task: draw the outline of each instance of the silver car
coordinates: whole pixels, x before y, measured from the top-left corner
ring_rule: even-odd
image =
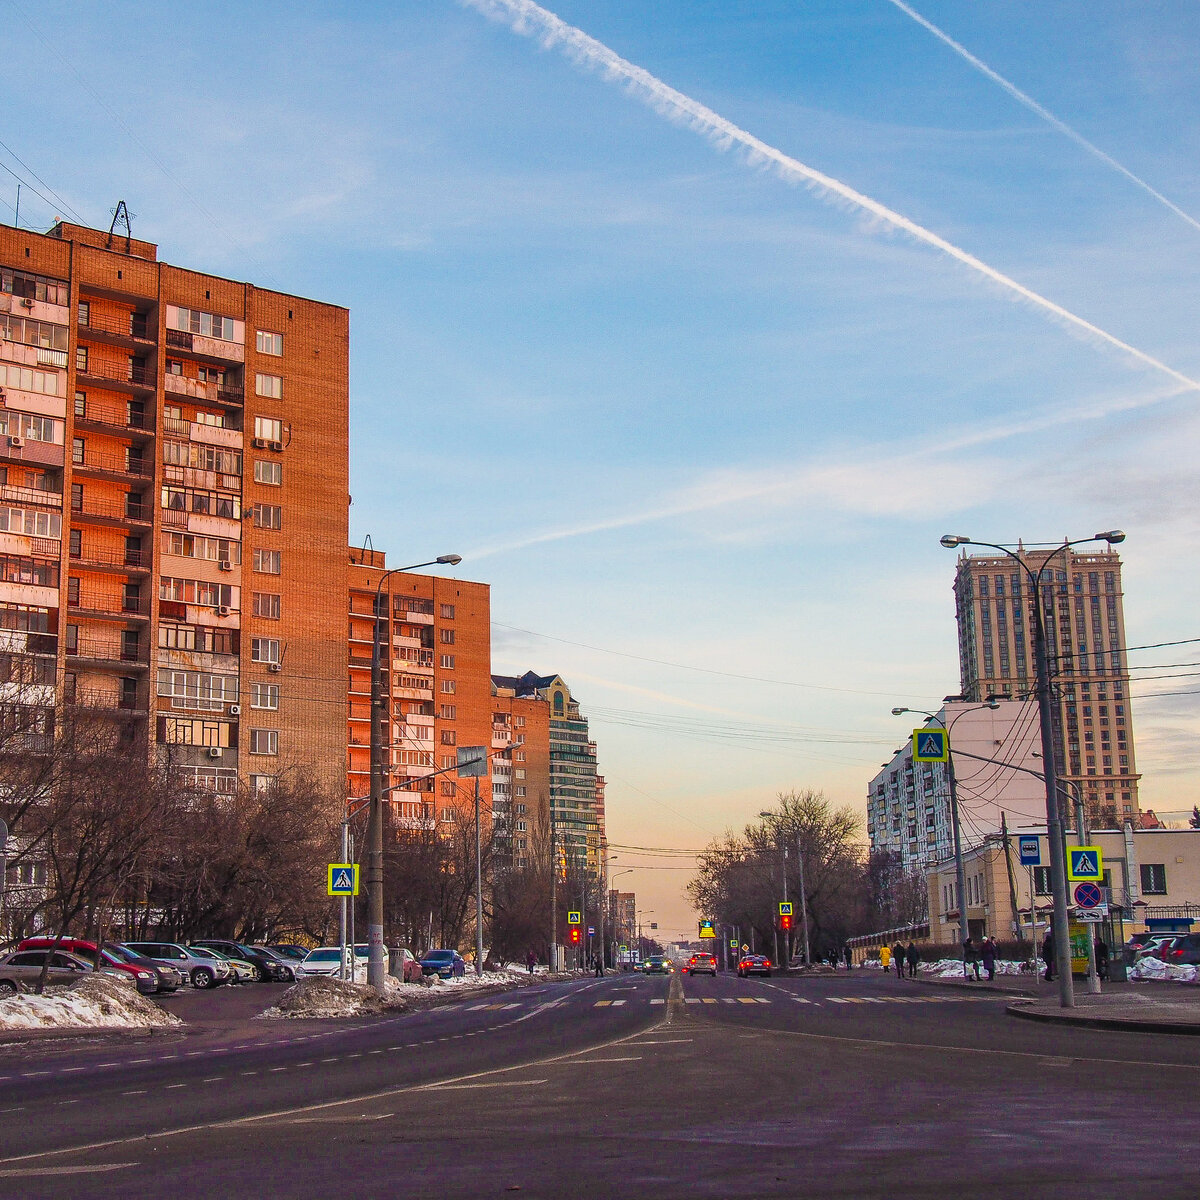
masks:
[[[228,962],[200,955],[193,950],[177,943],[155,942],[128,942],[123,944],[136,953],[153,961],[156,967],[169,966],[176,970],[197,989],[207,989],[232,980],[233,972]]]
[[[50,965],[46,981],[48,985],[70,986],[80,981],[93,970],[93,966],[81,958],[60,950],[34,949],[11,953],[0,959],[0,999],[34,987],[42,972],[46,959],[50,955]],[[118,974],[108,970],[106,974]]]

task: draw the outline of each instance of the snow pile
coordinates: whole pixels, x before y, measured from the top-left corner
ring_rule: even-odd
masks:
[[[920,962],[917,969],[922,973],[932,975],[938,978],[963,978],[968,976],[962,959],[943,959],[935,962]],[[1032,973],[1025,969],[1025,964],[1010,960],[996,960],[994,965],[995,975],[1022,975]],[[979,967],[981,977],[986,977],[986,972],[980,960]],[[974,979],[974,968],[969,972],[969,978]]]
[[[405,986],[389,978],[382,996],[375,988],[365,984],[352,983],[327,976],[313,976],[301,980],[286,991],[275,1005],[260,1014],[260,1018],[343,1018],[378,1014],[387,1009],[402,1010],[407,1006],[399,993]]]
[[[1176,981],[1190,983],[1196,982],[1198,973],[1197,966],[1169,964],[1156,958],[1147,956],[1139,960],[1129,973],[1129,978],[1135,980]]]
[[[139,1028],[174,1026],[182,1024],[179,1018],[167,1012],[139,994],[132,980],[119,979],[105,974],[92,974],[70,990],[56,990],[43,995],[19,995],[0,1001],[0,1029]]]

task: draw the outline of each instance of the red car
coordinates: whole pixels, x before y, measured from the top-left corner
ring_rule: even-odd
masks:
[[[739,978],[744,978],[754,974],[770,977],[772,973],[772,962],[763,955],[749,955],[742,958],[738,963],[737,974]]]
[[[717,971],[717,965],[715,956],[709,953],[696,953],[691,956],[684,968],[685,972],[690,974],[709,973],[715,978]]]

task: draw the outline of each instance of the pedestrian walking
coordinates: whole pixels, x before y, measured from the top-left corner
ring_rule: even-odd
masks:
[[[975,981],[981,981],[978,952],[972,938],[968,936],[963,943],[964,979],[968,978],[968,970],[973,971]]]
[[[537,957],[534,951],[531,949],[527,952],[526,961],[527,968],[529,975],[533,975],[537,961]]]
[[[596,977],[602,977],[604,974],[603,961],[600,955],[595,955],[593,958],[594,973]]]
[[[847,944],[844,948],[844,956],[846,968],[847,970],[851,970],[853,966],[852,952],[851,947]]]
[[[981,950],[982,954],[983,966],[989,981],[994,981],[997,950],[997,946],[993,938],[989,935],[983,941]]]
[[[885,945],[880,948],[879,952],[881,965],[884,972],[890,971],[891,951],[889,946]]]
[[[902,979],[904,978],[905,958],[905,946],[899,941],[892,947],[892,953],[896,963],[897,976]]]
[[[919,959],[919,953],[914,942],[910,940],[906,948],[905,955],[908,968],[908,973],[910,978],[915,978]]]
[[[1048,930],[1043,940],[1041,950],[1041,956],[1046,967],[1044,978],[1048,982],[1054,979],[1055,948],[1054,943],[1053,930]]]
[[[1108,945],[1102,938],[1097,937],[1095,941],[1095,954],[1097,974],[1100,980],[1107,981],[1109,977],[1109,961],[1110,957]]]

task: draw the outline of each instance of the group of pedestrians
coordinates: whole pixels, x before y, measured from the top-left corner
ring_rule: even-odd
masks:
[[[909,977],[915,979],[919,957],[919,952],[914,942],[910,941],[906,946],[899,941],[893,947],[883,946],[880,950],[880,958],[882,967],[885,972],[890,972],[893,961],[899,978]]]
[[[964,978],[969,978],[972,972],[975,981],[981,981],[980,967],[981,963],[989,981],[994,981],[998,950],[995,939],[988,935],[977,948],[973,938],[968,937],[963,944]]]

